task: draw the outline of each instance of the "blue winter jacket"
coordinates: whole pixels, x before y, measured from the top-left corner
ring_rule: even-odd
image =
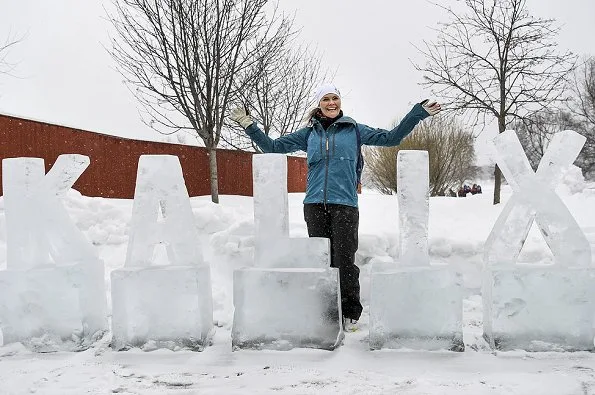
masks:
[[[356,123],[352,118],[345,116],[341,117],[328,127],[325,131],[319,121],[313,118],[309,125],[289,134],[272,140],[254,123],[246,129],[247,134],[258,146],[264,153],[288,153],[301,150],[307,152],[307,159],[308,169],[306,193],[304,203],[318,203],[337,204],[358,207],[356,166],[359,153],[355,128],[359,128],[362,145],[383,146],[396,146],[406,137],[419,122],[430,115],[417,103],[395,128],[390,131],[372,128],[366,125]]]

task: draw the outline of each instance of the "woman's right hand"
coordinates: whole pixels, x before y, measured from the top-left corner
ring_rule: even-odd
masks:
[[[241,107],[237,107],[231,111],[229,118],[239,124],[245,129],[254,123],[254,121],[252,117],[247,113],[246,109]]]

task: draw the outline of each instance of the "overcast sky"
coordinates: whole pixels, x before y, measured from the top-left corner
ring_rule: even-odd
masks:
[[[0,113],[22,116],[99,132],[134,138],[162,140],[161,136],[140,123],[136,100],[125,87],[104,47],[108,45],[107,24],[101,0],[0,0],[0,43],[10,35],[26,37],[9,53],[8,60],[17,64],[12,77],[0,75]],[[360,0],[280,0],[282,10],[296,13],[296,25],[302,27],[301,40],[316,45],[323,54],[325,65],[336,72],[334,82],[343,93],[343,111],[361,123],[376,127],[388,127],[395,118],[403,116],[412,105],[430,94],[418,85],[422,77],[410,63],[421,59],[413,45],[420,45],[423,39],[431,40],[434,33],[431,28],[446,17],[441,10],[426,1]],[[560,49],[568,49],[580,55],[595,55],[595,0],[528,0],[529,6],[535,16],[556,18],[563,28],[559,36]],[[489,130],[480,137],[479,149],[482,157],[481,141],[491,137]]]

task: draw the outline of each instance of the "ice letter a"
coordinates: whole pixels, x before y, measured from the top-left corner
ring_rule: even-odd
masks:
[[[97,257],[91,245],[72,221],[61,200],[89,164],[89,158],[81,155],[60,155],[47,175],[42,158],[12,158],[3,160],[3,183],[7,233],[7,270],[0,272],[0,320],[4,343],[19,341],[36,351],[79,350],[86,348],[107,329],[107,305],[105,292],[103,263]]]
[[[165,243],[170,264],[178,266],[197,265],[202,264],[202,255],[199,249],[198,238],[188,194],[185,185],[181,167],[177,157],[168,155],[142,155],[139,160],[137,179],[130,229],[130,236],[127,253],[126,262],[126,267],[140,267],[152,265],[155,247],[160,243]]]
[[[592,268],[590,246],[584,234],[566,206],[553,190],[564,172],[574,161],[585,141],[584,137],[572,131],[563,131],[554,136],[535,173],[531,168],[520,143],[514,131],[506,131],[494,139],[498,164],[514,193],[502,211],[485,245],[485,264],[483,276],[484,336],[491,347],[503,350],[522,349],[533,351],[572,350],[593,350],[593,318],[595,311],[595,273]],[[534,219],[554,255],[554,265],[539,264],[517,265],[516,261]]]
[[[125,268],[112,271],[113,331],[112,347],[119,350],[131,347],[142,347],[146,350],[161,347],[175,349],[182,347],[200,351],[209,343],[213,333],[212,296],[209,266],[204,264],[193,214],[178,157],[167,155],[142,155],[139,160],[138,172]],[[154,265],[154,249],[161,243],[165,244],[170,265]]]

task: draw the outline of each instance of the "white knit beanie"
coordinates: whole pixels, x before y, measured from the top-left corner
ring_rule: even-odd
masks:
[[[331,93],[336,94],[339,98],[341,97],[340,92],[335,85],[334,85],[330,83],[324,83],[316,90],[315,97],[315,105],[317,106],[319,105],[322,98],[327,94]]]

